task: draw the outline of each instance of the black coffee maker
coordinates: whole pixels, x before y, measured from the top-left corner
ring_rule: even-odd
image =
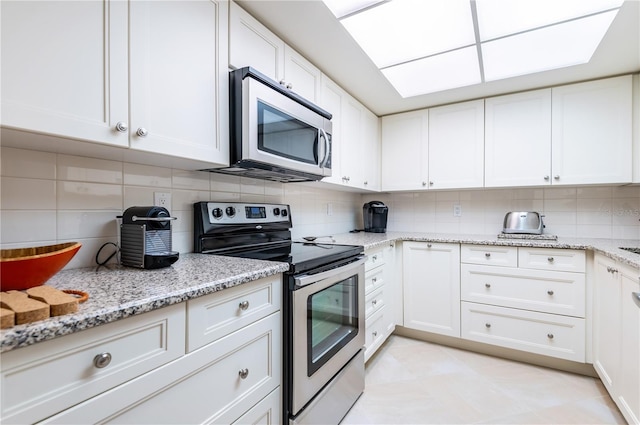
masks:
[[[172,250],[172,234],[170,221],[176,218],[171,217],[168,210],[163,207],[155,206],[134,206],[127,209],[123,212],[120,237],[120,260],[122,265],[147,269],[166,268],[178,260],[179,253]]]
[[[388,211],[388,207],[379,201],[370,201],[372,202],[365,203],[363,207],[364,232],[382,233],[386,233]]]

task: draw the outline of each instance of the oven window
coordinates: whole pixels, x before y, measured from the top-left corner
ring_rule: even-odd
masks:
[[[300,162],[317,165],[318,163],[317,150],[318,136],[318,130],[314,127],[299,120],[277,109],[258,101],[258,149],[278,156],[288,158]]]
[[[309,296],[307,303],[307,330],[308,376],[310,376],[331,358],[337,352],[358,334],[358,276],[356,275]]]

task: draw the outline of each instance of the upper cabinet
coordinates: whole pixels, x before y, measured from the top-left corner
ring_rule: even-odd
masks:
[[[429,171],[429,188],[438,189],[465,188],[475,188],[483,186],[484,166],[484,99],[429,109],[428,143]]]
[[[219,164],[228,163],[228,126],[227,1],[210,1],[204,2],[125,2],[121,1],[55,2],[2,2],[2,125],[11,128],[82,140]]]
[[[632,75],[552,88],[552,178],[554,184],[593,184],[628,183],[632,181]]]
[[[536,186],[550,184],[551,166],[551,88],[485,99],[485,187],[526,186]]]
[[[230,2],[229,60],[229,65],[235,69],[250,66],[305,98],[313,102],[320,101],[321,74],[320,70],[299,54],[267,28],[234,2]]]

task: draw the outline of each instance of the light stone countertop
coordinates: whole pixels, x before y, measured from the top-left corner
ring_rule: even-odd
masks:
[[[145,270],[114,265],[106,267],[63,270],[45,284],[61,289],[74,289],[88,292],[91,298],[81,305],[77,313],[57,317],[0,331],[0,353],[83,330],[219,291],[288,270],[288,264],[284,263],[191,253],[180,255],[180,259],[171,267],[153,270]],[[500,239],[495,235],[470,235],[402,232],[370,233],[359,232],[333,235],[336,244],[363,245],[366,251],[395,241],[416,241],[469,244],[593,250],[630,266],[640,269],[640,255],[619,249],[620,246],[640,247],[640,240],[621,240],[586,238],[559,238],[555,240]]]

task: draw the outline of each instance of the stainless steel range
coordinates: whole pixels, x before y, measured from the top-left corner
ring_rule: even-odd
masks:
[[[292,224],[290,206],[275,204],[199,202],[194,205],[194,252],[289,262],[290,268],[284,277],[283,322],[283,423],[300,424],[338,424],[364,390],[364,258],[362,246],[324,244],[292,241],[290,231]]]

